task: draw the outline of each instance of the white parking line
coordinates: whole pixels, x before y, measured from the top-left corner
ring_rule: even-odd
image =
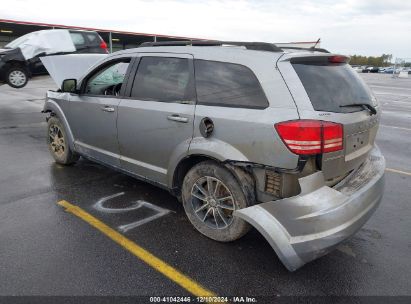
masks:
[[[411,128],[400,127],[387,125],[381,124],[379,125],[383,127],[387,127],[391,128],[404,130],[409,131],[411,131]]]
[[[407,97],[411,97],[411,94],[403,94],[391,92],[383,92],[373,91],[375,95],[391,95],[396,96]]]
[[[408,113],[411,109],[411,102],[410,105],[396,104],[385,103],[384,105],[383,103],[383,112],[387,110],[385,109],[389,109],[388,108],[392,110],[402,112],[406,112]]]
[[[390,168],[387,168],[384,170],[395,173],[402,174],[406,175],[411,176],[411,173],[409,172],[399,170]]]
[[[397,100],[383,101],[382,104],[385,105],[391,105],[392,103],[396,104],[394,103],[409,105],[411,106],[411,98],[410,101]]]
[[[388,86],[378,85],[368,85],[371,87],[378,87],[390,89],[405,90],[410,90],[411,92],[411,88],[397,87]]]
[[[394,109],[387,110],[389,109],[383,109],[383,113],[384,117],[393,116],[403,119],[409,119],[411,118],[411,114],[410,111],[398,109],[394,110]]]

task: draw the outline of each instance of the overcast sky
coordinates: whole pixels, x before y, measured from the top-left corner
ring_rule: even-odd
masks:
[[[167,1],[121,0],[110,1],[72,0],[61,1],[51,0],[14,0],[5,5],[1,5],[0,18],[27,21],[51,23],[120,30],[214,39],[275,42],[312,41],[321,37],[321,46],[335,52],[347,54],[378,55],[389,53],[396,57],[411,58],[411,0],[347,0],[333,1],[323,0],[231,1],[200,0],[196,1],[183,0]]]

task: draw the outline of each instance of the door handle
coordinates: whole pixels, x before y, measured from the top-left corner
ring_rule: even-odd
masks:
[[[105,106],[101,108],[102,111],[109,112],[113,112],[116,110],[112,107],[108,106]]]
[[[188,118],[186,117],[182,117],[177,114],[175,114],[167,116],[167,119],[173,121],[179,122],[186,123],[188,122]]]

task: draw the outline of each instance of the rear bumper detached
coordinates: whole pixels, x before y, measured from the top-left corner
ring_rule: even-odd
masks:
[[[293,271],[307,263],[327,253],[333,249],[341,242],[356,233],[365,223],[376,209],[382,199],[384,183],[385,160],[378,148],[374,147],[366,161],[356,170],[338,184],[332,188],[325,185],[324,177],[321,171],[299,179],[301,193],[296,196],[280,200],[260,204],[236,211],[235,215],[250,223],[266,238],[288,270]]]

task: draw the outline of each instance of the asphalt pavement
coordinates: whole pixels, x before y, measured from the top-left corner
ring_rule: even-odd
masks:
[[[73,166],[65,167],[55,164],[47,149],[45,114],[40,113],[46,90],[56,88],[50,78],[42,77],[32,80],[25,88],[17,90],[3,84],[0,88],[0,296],[22,295],[65,296],[73,295],[158,296],[188,296],[192,294],[184,284],[179,284],[173,276],[178,272],[188,278],[187,286],[200,286],[220,296],[321,296],[328,295],[351,296],[378,296],[411,295],[411,207],[411,79],[393,79],[390,75],[372,74],[360,74],[370,86],[382,106],[383,114],[377,142],[387,160],[386,189],[382,204],[366,225],[352,238],[340,245],[338,249],[292,273],[287,271],[263,237],[255,229],[238,241],[223,244],[208,239],[195,231],[187,219],[180,203],[168,192],[86,160],[82,159]],[[63,200],[77,206],[109,227],[174,269],[169,276],[114,241],[104,233],[56,203]]]

